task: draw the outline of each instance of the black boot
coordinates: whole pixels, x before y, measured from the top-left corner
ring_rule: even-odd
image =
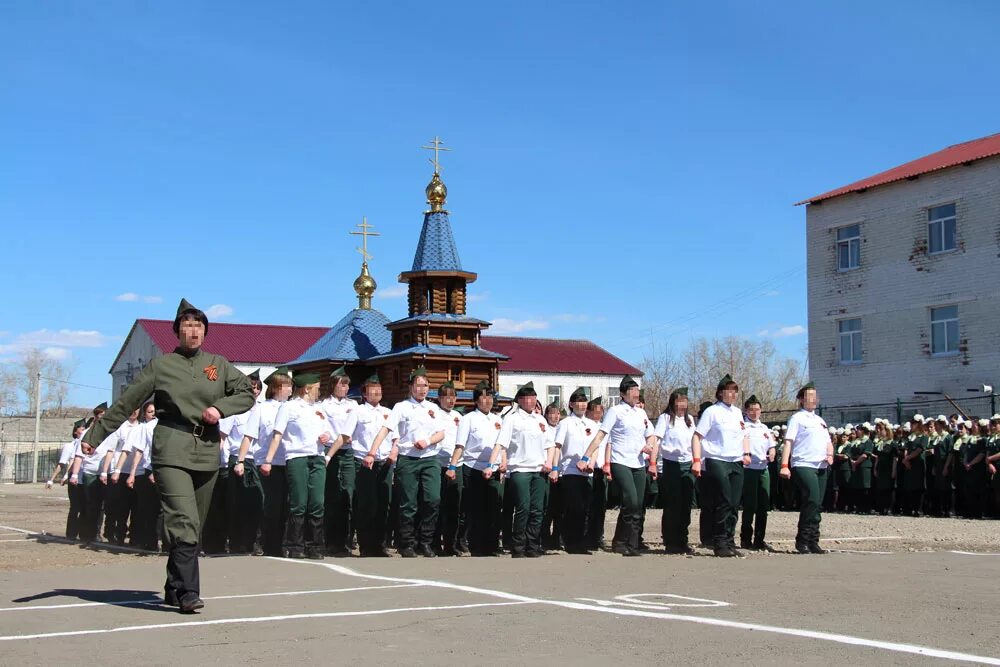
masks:
[[[310,517],[306,519],[308,529],[307,532],[309,536],[305,541],[305,557],[314,560],[324,560],[324,521],[323,517]]]
[[[752,541],[753,531],[752,526],[745,524],[743,524],[741,528],[740,543],[740,548],[748,550],[753,548],[753,539]]]
[[[304,516],[289,516],[287,520],[283,542],[283,550],[285,557],[299,559],[304,558]]]

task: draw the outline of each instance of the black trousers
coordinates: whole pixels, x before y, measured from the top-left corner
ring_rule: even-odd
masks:
[[[463,485],[464,479],[461,470],[456,470],[455,480],[450,480],[446,475],[447,467],[443,467],[441,471],[441,479],[440,502],[436,531],[432,546],[436,550],[450,553],[455,549],[458,542],[461,523],[462,499],[464,490]]]
[[[481,471],[463,465],[460,470],[463,477],[463,495],[470,552],[474,555],[490,555],[496,553],[499,545],[499,536],[502,517],[502,490],[501,481],[496,477],[486,480]]]
[[[69,507],[66,525],[66,535],[67,539],[74,540],[78,539],[85,516],[86,500],[84,488],[83,484],[71,484],[67,483],[67,491],[69,502]]]
[[[229,468],[219,468],[216,482],[214,486],[207,516],[202,531],[202,544],[204,551],[208,554],[226,553],[228,544],[228,515],[229,509],[227,503],[228,498],[227,489],[229,473]]]
[[[603,471],[595,468],[592,480],[592,492],[589,510],[585,540],[588,549],[598,549],[603,546],[605,521],[608,499],[608,485],[607,478]]]
[[[370,470],[358,464],[356,482],[356,496],[354,506],[359,547],[362,557],[386,548],[386,538],[393,480],[393,464],[386,460],[375,462]]]
[[[87,543],[96,541],[100,534],[104,513],[104,503],[108,486],[100,482],[98,475],[84,473],[81,478],[85,500],[85,510],[84,519],[80,528],[80,539]]]
[[[572,474],[561,476],[556,484],[552,485],[552,490],[558,494],[561,513],[558,524],[560,528],[563,544],[566,550],[571,552],[584,550],[586,546],[585,539],[586,535],[588,515],[591,504],[592,490],[592,481],[589,476]]]
[[[150,475],[146,474],[136,475],[134,482],[134,488],[136,499],[136,508],[133,514],[131,534],[131,544],[139,548],[156,551],[158,547],[158,530],[160,507],[160,499],[158,487],[149,479]]]
[[[264,502],[262,522],[262,547],[266,556],[282,556],[282,543],[289,511],[288,491],[285,465],[272,465],[269,476],[262,476],[261,482],[264,493]]]

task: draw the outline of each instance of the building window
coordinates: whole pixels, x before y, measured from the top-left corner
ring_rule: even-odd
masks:
[[[607,393],[607,399],[605,402],[606,407],[611,407],[619,404],[622,402],[618,388],[618,387],[613,386],[608,388]]]
[[[392,368],[391,377],[391,385],[398,387],[402,385],[400,378],[400,372],[399,368]]]
[[[456,366],[451,366],[449,372],[449,380],[459,388],[464,387],[464,370],[462,366]]]
[[[933,355],[946,355],[958,353],[959,348],[959,337],[958,328],[959,324],[958,313],[958,306],[946,306],[931,309],[931,349]]]
[[[837,254],[838,270],[843,271],[855,269],[860,266],[860,224],[855,224],[837,229]]]
[[[547,400],[546,405],[555,404],[561,407],[562,405],[562,386],[547,386]]]
[[[955,203],[929,208],[928,211],[928,246],[930,255],[955,250],[957,246],[956,237],[956,214]]]
[[[854,364],[863,362],[862,339],[862,323],[860,318],[855,319],[843,320],[838,322],[839,338],[839,359],[841,364]]]

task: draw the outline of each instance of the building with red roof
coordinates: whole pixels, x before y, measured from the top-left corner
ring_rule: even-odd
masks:
[[[825,405],[848,406],[911,400],[932,392],[967,398],[971,389],[1000,384],[1000,253],[1000,133],[949,147],[796,203],[806,205],[809,344],[809,367]],[[872,410],[844,408],[839,414],[823,415],[834,422],[870,420]]]

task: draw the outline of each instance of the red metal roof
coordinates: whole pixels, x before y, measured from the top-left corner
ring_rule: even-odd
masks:
[[[203,347],[206,352],[222,355],[231,361],[270,364],[280,364],[296,359],[325,333],[329,331],[329,327],[307,327],[211,322]],[[165,354],[177,347],[177,339],[172,329],[172,321],[141,319],[136,322],[148,333],[157,347]]]
[[[625,375],[642,376],[641,371],[588,340],[579,340],[494,336],[481,336],[481,345],[484,349],[501,353],[509,357],[509,361],[501,364],[501,370],[507,372],[582,373],[604,375]]]
[[[795,205],[812,204],[848,193],[864,191],[870,188],[914,177],[931,172],[960,165],[984,158],[1000,155],[1000,133],[952,146],[856,182],[796,203]]]

